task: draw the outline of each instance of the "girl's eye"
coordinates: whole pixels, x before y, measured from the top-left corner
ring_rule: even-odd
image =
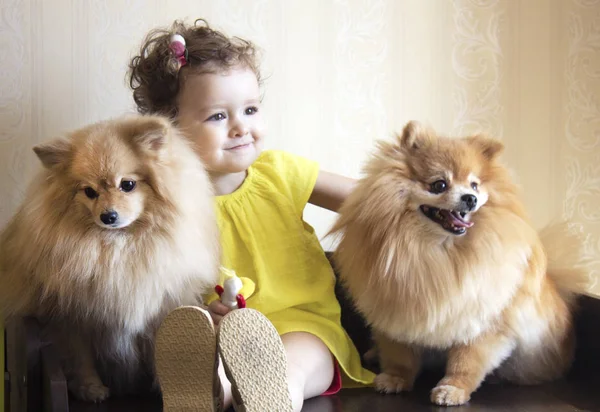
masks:
[[[208,118],[207,120],[212,121],[220,121],[226,119],[226,117],[224,113],[216,113]]]
[[[254,106],[252,106],[245,109],[245,114],[248,115],[252,115],[257,113],[258,112],[258,108]]]

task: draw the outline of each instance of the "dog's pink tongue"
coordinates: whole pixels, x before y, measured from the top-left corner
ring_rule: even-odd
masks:
[[[472,222],[466,221],[461,218],[460,215],[455,214],[447,210],[440,210],[440,212],[453,226],[457,227],[461,227],[468,228],[472,227],[474,223]]]

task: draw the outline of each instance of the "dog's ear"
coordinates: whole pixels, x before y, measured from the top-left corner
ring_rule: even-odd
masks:
[[[127,129],[127,132],[131,137],[135,145],[146,152],[158,154],[163,151],[167,143],[169,136],[169,130],[172,126],[169,120],[158,116],[143,116],[134,118],[124,124]]]
[[[71,142],[64,138],[57,138],[57,139],[44,143],[39,144],[33,147],[33,150],[40,160],[45,168],[50,169],[66,163],[70,160],[72,152],[72,147]]]
[[[480,134],[465,138],[469,145],[475,148],[488,160],[493,160],[503,152],[504,146],[502,142],[496,139]]]
[[[397,137],[401,148],[410,151],[419,149],[426,145],[431,139],[434,134],[433,130],[430,128],[417,121],[409,121],[406,125],[403,130],[402,134]]]

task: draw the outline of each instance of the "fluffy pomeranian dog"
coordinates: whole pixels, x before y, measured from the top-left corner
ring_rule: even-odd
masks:
[[[439,137],[433,130],[412,121],[394,142],[381,142],[365,169],[365,176],[341,208],[339,218],[331,231],[341,237],[334,258],[342,280],[356,306],[372,327],[381,369],[375,381],[376,389],[387,394],[411,390],[425,353],[441,351],[447,355],[446,375],[431,392],[431,402],[440,405],[459,405],[467,402],[486,376],[493,371],[500,377],[520,384],[532,384],[560,377],[571,364],[574,348],[571,306],[573,292],[587,280],[584,266],[578,264],[577,235],[570,235],[566,225],[556,225],[543,233],[555,259],[548,267],[547,250],[528,220],[508,171],[498,160],[503,147],[500,142],[484,136],[457,138]]]
[[[52,341],[62,357],[70,391],[79,399],[100,402],[112,393],[122,393],[151,388],[155,383],[153,365],[153,341],[157,327],[164,316],[177,306],[199,304],[202,295],[216,285],[219,257],[218,231],[213,208],[214,197],[207,173],[189,145],[167,119],[153,116],[133,116],[97,123],[73,132],[66,137],[36,146],[34,150],[44,167],[30,187],[23,204],[0,236],[0,310],[6,317],[35,316],[43,324],[43,333]],[[137,383],[146,380],[143,389]]]

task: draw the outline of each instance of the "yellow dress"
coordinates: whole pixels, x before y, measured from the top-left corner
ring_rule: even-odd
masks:
[[[319,171],[318,163],[280,151],[264,151],[248,170],[247,177],[239,189],[230,194],[217,197],[217,212],[223,250],[222,266],[236,272],[238,276],[250,278],[255,284],[255,291],[247,300],[247,307],[259,310],[272,322],[279,334],[301,331],[312,333],[324,342],[336,359],[342,371],[344,386],[354,386],[372,383],[374,375],[361,366],[360,357],[354,345],[341,325],[339,304],[334,294],[335,276],[312,227],[303,221],[303,211],[313,190]]]

